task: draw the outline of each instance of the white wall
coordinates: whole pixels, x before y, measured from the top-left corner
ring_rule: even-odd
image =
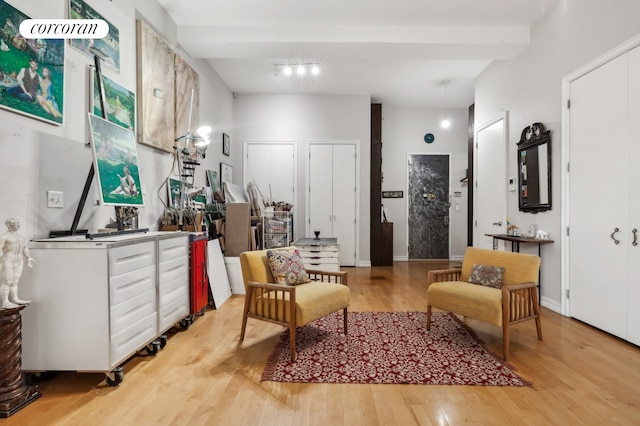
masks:
[[[382,191],[404,190],[404,197],[400,199],[382,199],[388,220],[394,223],[394,247],[393,251],[395,260],[408,260],[407,223],[407,153],[417,153],[450,154],[451,168],[450,167],[452,205],[450,212],[450,257],[462,259],[467,243],[467,184],[459,182],[465,175],[467,167],[468,123],[468,112],[464,110],[449,111],[453,123],[449,129],[441,129],[440,124],[443,112],[438,110],[411,109],[389,106],[382,104],[382,170],[384,178],[382,184]],[[425,143],[423,138],[426,133],[434,133],[435,141],[430,144]],[[463,193],[459,198],[452,197],[457,190]],[[455,211],[455,201],[459,201],[460,209]]]
[[[552,131],[552,210],[534,215],[518,211],[517,192],[508,192],[508,213],[513,223],[525,229],[532,220],[540,229],[544,229],[555,242],[542,248],[541,292],[543,305],[560,312],[561,300],[561,239],[562,235],[561,222],[561,175],[567,166],[560,164],[562,148],[561,129],[561,79],[640,32],[640,3],[636,0],[563,0],[535,25],[532,33],[531,44],[522,54],[512,61],[494,63],[477,78],[475,100],[475,122],[478,127],[503,110],[509,110],[509,134],[510,148],[509,176],[517,175],[516,164],[516,146],[523,128],[535,122],[541,122]],[[537,246],[521,246],[521,250],[537,253]],[[602,132],[606,136],[606,126]],[[606,140],[603,146],[606,150]]]
[[[65,126],[55,126],[0,109],[0,175],[0,222],[9,217],[17,217],[22,223],[22,229],[28,238],[35,237],[38,229],[69,229],[73,216],[50,222],[42,223],[42,216],[35,211],[38,204],[38,176],[37,169],[38,143],[43,133],[77,142],[79,151],[86,148],[82,145],[88,141],[87,113],[88,109],[88,67],[94,61],[67,45],[65,63],[65,100],[64,104]],[[200,123],[209,125],[214,128],[214,143],[209,147],[207,156],[196,173],[196,184],[202,185],[206,182],[204,170],[208,168],[218,170],[221,157],[221,135],[223,131],[233,136],[232,126],[233,118],[232,93],[205,61],[190,59],[176,44],[176,26],[155,1],[141,0],[114,0],[107,2],[96,0],[85,1],[119,29],[120,43],[121,69],[119,74],[103,66],[103,73],[132,90],[136,90],[136,62],[135,19],[141,16],[200,74]],[[145,204],[140,213],[140,226],[156,229],[164,207],[157,194],[160,186],[170,172],[173,158],[171,154],[138,144],[138,152]],[[10,4],[32,18],[66,18],[68,0],[43,1],[38,0],[8,0]],[[113,214],[113,207],[93,207],[94,191],[89,196],[83,216],[88,216],[90,231],[105,226]],[[85,185],[81,182],[67,182],[68,188]],[[91,164],[76,164],[77,168],[88,171]],[[77,204],[77,200],[65,198],[65,204]],[[173,133],[173,123],[168,123],[167,131]],[[161,194],[164,200],[167,194],[165,189]]]
[[[238,151],[243,140],[296,140],[298,145],[298,189],[297,200],[294,206],[294,233],[296,238],[304,236],[305,228],[304,224],[306,200],[304,196],[305,171],[304,162],[305,144],[312,140],[357,140],[360,144],[360,150],[359,251],[357,260],[359,265],[370,265],[369,211],[370,189],[370,98],[366,96],[323,96],[301,95],[238,95],[234,102],[235,137],[238,142]],[[235,183],[242,183],[242,159],[238,157],[232,160]]]

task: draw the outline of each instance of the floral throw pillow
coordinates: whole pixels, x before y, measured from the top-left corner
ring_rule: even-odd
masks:
[[[297,249],[289,250],[268,250],[267,253],[268,262],[276,283],[294,286],[300,284],[307,283],[311,281],[308,277],[301,258]]]
[[[468,281],[470,283],[497,288],[501,288],[504,271],[504,268],[494,266],[474,264],[470,275]]]

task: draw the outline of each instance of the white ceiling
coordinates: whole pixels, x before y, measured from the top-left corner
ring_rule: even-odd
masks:
[[[232,91],[239,93],[293,93],[370,95],[373,101],[399,106],[423,108],[453,108],[466,108],[473,103],[474,80],[492,61],[513,59],[529,44],[531,25],[561,0],[157,0],[178,26],[178,42],[192,58],[206,58]],[[320,63],[322,72],[319,78],[286,78],[273,72],[275,63]],[[451,81],[446,86],[441,83],[446,80]]]

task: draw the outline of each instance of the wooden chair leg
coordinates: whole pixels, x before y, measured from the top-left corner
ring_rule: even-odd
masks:
[[[245,334],[246,327],[247,321],[247,317],[246,312],[244,315],[243,313],[242,325],[240,339],[238,340],[243,341]]]
[[[509,323],[504,321],[503,326],[503,355],[504,361],[508,361],[509,357]]]
[[[348,315],[347,308],[344,308],[343,313],[344,330],[344,334],[347,335],[348,331]]]
[[[541,321],[539,314],[538,315],[535,319],[537,332],[538,340],[543,340],[542,336]]]
[[[427,308],[427,323],[426,327],[427,331],[429,331],[431,326],[431,309],[432,309],[430,305],[428,305]]]

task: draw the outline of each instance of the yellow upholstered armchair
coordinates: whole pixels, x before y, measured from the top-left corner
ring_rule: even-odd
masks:
[[[461,269],[451,269],[428,272],[427,307],[427,330],[430,330],[432,307],[480,320],[503,328],[503,356],[506,362],[509,356],[509,329],[511,325],[527,320],[535,319],[538,339],[542,341],[542,333],[537,291],[537,284],[540,265],[540,257],[534,255],[469,247],[466,251]],[[503,268],[501,283],[494,282],[495,287],[467,282],[471,276],[478,277],[478,267],[474,268],[474,264]]]
[[[295,361],[296,355],[295,339],[296,335],[296,327],[300,327],[342,309],[344,320],[344,333],[347,334],[347,310],[350,300],[350,290],[347,286],[347,273],[342,271],[332,272],[306,269],[310,282],[291,286],[280,284],[276,284],[268,262],[267,250],[260,250],[240,253],[240,261],[246,293],[242,322],[240,341],[244,340],[247,319],[252,318],[279,324],[290,328],[290,336],[291,362]]]

